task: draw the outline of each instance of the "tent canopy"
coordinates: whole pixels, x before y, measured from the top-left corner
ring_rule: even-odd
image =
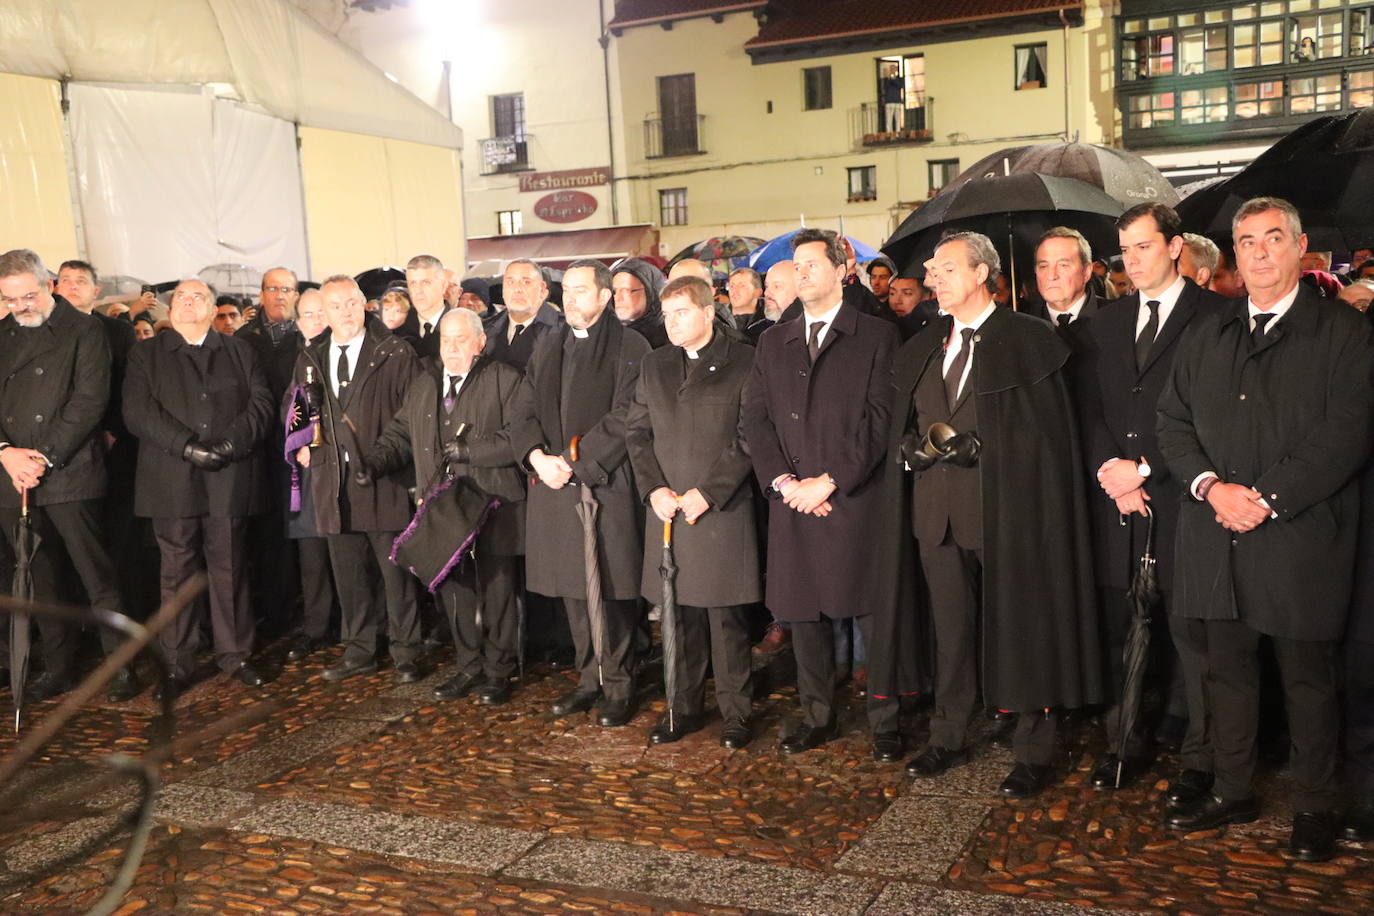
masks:
[[[225,94],[259,107],[281,119],[303,125],[461,149],[462,130],[328,33],[286,0],[105,0],[7,0],[0,8],[0,71],[78,82],[211,84]]]

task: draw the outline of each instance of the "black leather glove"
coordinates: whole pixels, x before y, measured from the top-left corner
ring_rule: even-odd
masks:
[[[355,484],[360,487],[370,487],[376,478],[377,472],[368,462],[360,460],[354,463],[353,478]]]
[[[959,434],[948,440],[943,447],[943,453],[940,459],[958,467],[969,468],[976,466],[981,450],[981,441],[975,431],[968,431]]]
[[[201,470],[215,471],[222,469],[227,463],[225,459],[205,445],[192,439],[183,449],[182,458]]]
[[[466,442],[461,438],[448,441],[443,445],[442,454],[444,459],[453,464],[464,464],[468,462],[470,455],[470,450]]]
[[[900,445],[900,454],[907,467],[914,471],[923,471],[934,465],[938,458],[925,450],[926,439],[913,429],[907,433],[903,438]]]
[[[226,465],[232,462],[234,457],[233,453],[234,449],[232,443],[227,439],[219,439],[204,443],[205,447],[223,459]]]

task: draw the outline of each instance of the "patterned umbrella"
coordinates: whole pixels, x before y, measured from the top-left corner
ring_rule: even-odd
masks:
[[[798,228],[783,234],[769,241],[752,254],[749,265],[761,274],[766,273],[769,268],[779,262],[792,259],[791,239],[802,229]],[[850,236],[845,236],[853,247],[857,262],[863,263],[879,256],[879,252]]]
[[[669,261],[665,273],[678,261],[688,259],[698,259],[709,265],[716,279],[725,280],[731,271],[742,266],[748,266],[751,253],[766,243],[760,237],[732,236],[712,237],[686,247]]]

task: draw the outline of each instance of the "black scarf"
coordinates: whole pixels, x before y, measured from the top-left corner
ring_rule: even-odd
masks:
[[[624,330],[608,305],[597,322],[589,328],[587,338],[574,341],[571,327],[565,324],[558,329],[560,336],[558,345],[549,347],[549,367],[545,382],[536,393],[536,408],[541,425],[547,434],[557,436],[557,441],[548,444],[560,451],[566,448],[571,438],[583,434],[596,425],[613,408],[620,363],[619,356]]]

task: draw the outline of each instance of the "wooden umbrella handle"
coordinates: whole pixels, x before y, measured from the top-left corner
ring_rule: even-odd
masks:
[[[663,545],[665,548],[671,546],[672,540],[672,535],[673,523],[671,519],[663,523]]]
[[[579,447],[581,436],[574,436],[570,441],[569,448],[569,455],[572,461],[576,461],[580,460],[579,453]]]

